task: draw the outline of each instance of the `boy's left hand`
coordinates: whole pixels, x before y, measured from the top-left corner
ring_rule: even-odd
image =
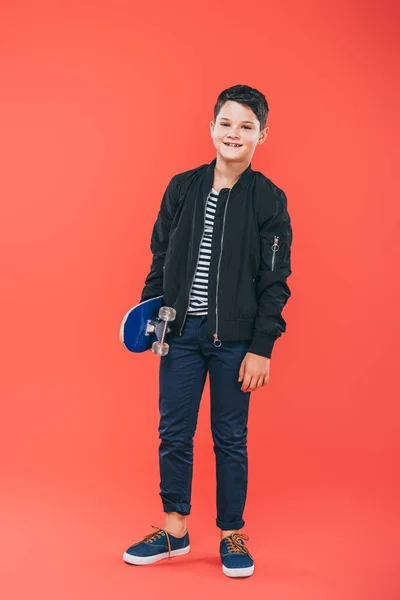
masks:
[[[269,380],[270,362],[270,358],[261,356],[253,353],[248,352],[241,363],[238,382],[243,381],[241,390],[245,392],[251,392],[265,385]]]

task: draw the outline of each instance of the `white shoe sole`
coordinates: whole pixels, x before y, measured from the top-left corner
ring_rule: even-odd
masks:
[[[130,554],[125,551],[123,555],[123,560],[129,564],[138,565],[142,565],[151,564],[159,561],[169,557],[169,553],[167,552],[151,556],[144,557],[136,556]],[[190,550],[190,545],[183,548],[171,551],[170,556],[173,557],[189,554]]]
[[[254,565],[251,566],[246,568],[228,568],[223,565],[222,564],[222,569],[224,574],[229,577],[246,577],[251,576],[254,572]]]

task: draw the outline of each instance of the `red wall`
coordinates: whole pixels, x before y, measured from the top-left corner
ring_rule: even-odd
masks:
[[[230,582],[220,574],[215,523],[215,481],[207,389],[203,397],[196,441],[192,517],[193,552],[183,575],[183,560],[151,571],[130,569],[120,560],[125,547],[163,521],[158,490],[157,426],[158,356],[129,354],[118,341],[120,321],[128,308],[137,303],[151,260],[150,235],[164,189],[172,175],[210,161],[215,155],[209,132],[213,106],[221,89],[241,82],[260,89],[270,102],[269,140],[255,152],[252,164],[286,191],[293,227],[291,298],[284,310],[288,331],[275,343],[269,384],[252,395],[249,428],[250,479],[245,528],[258,561],[256,576],[247,582],[256,598],[394,598],[396,579],[391,537],[396,521],[399,484],[394,472],[399,454],[399,243],[399,167],[394,158],[399,138],[398,17],[396,3],[298,2],[161,2],[149,4],[106,0],[99,2],[3,2],[0,41],[1,210],[0,229],[2,280],[1,311],[2,464],[0,485],[6,597],[22,597],[28,589],[37,598],[110,598],[147,589],[157,572],[162,588],[182,577],[179,589],[211,581],[216,594]]]

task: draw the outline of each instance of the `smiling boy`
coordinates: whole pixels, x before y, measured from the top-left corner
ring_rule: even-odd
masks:
[[[221,531],[219,548],[223,573],[231,577],[247,577],[254,573],[254,560],[245,543],[248,538],[242,531],[248,479],[247,428],[250,394],[264,386],[269,380],[271,355],[275,341],[287,328],[281,313],[291,293],[286,281],[291,272],[292,229],[285,193],[263,174],[252,169],[251,160],[257,147],[265,143],[268,133],[268,104],[262,92],[245,85],[235,85],[221,92],[214,107],[214,121],[210,121],[210,132],[217,155],[211,162],[173,176],[164,194],[151,237],[152,263],[142,292],[141,301],[163,294],[164,304],[176,308],[177,315],[168,338],[170,353],[160,358],[159,433],[160,494],[165,514],[164,528],[159,527],[126,550],[122,559],[132,564],[149,564],[165,558],[186,554],[191,550],[185,518],[190,514],[193,465],[193,440],[196,429],[199,406],[207,374],[210,378],[211,426],[216,462],[216,525]]]

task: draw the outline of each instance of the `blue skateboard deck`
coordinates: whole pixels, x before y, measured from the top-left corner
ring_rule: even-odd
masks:
[[[159,311],[163,304],[163,296],[159,296],[140,303],[129,310],[125,315],[121,323],[120,330],[120,340],[127,349],[132,352],[138,353],[146,351],[150,349],[154,350],[153,346],[154,342],[161,341],[165,348],[165,353],[168,353],[168,344],[164,343],[165,334],[170,331],[165,321],[159,318]],[[176,312],[172,309],[166,308],[166,311],[171,311]],[[158,351],[154,353],[161,354]]]

